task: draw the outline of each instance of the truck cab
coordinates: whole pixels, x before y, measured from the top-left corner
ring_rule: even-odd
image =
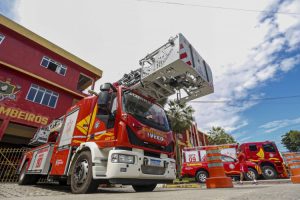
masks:
[[[157,183],[167,183],[172,182],[175,178],[175,160],[173,159],[174,145],[173,136],[165,112],[162,107],[139,94],[135,91],[123,86],[114,86],[111,84],[103,84],[98,95],[87,97],[77,103],[68,110],[64,118],[63,123],[56,140],[52,138],[49,142],[31,150],[26,153],[19,168],[20,177],[19,184],[34,184],[40,176],[46,176],[51,179],[70,184],[73,193],[85,193],[94,191],[100,183],[108,183],[131,185],[137,191],[152,191],[155,187]]]
[[[252,142],[244,143],[239,146],[241,152],[245,153],[246,160],[257,163],[260,166],[262,170],[262,176],[266,179],[274,179],[280,177],[285,178],[283,177],[287,177],[287,175],[283,164],[283,160],[281,156],[275,143],[270,141],[265,141],[263,142]]]

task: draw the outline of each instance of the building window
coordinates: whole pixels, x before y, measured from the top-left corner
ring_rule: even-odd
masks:
[[[0,33],[0,45],[5,38],[5,36]]]
[[[67,67],[58,62],[55,61],[45,56],[44,56],[41,62],[41,66],[45,67],[46,68],[59,74],[64,76],[66,73]]]
[[[79,91],[83,91],[84,90],[93,84],[93,79],[83,74],[80,74],[77,86],[77,88]]]
[[[37,103],[53,108],[55,108],[59,97],[58,93],[52,91],[39,86],[34,84],[32,84],[28,92],[26,99],[33,102]]]

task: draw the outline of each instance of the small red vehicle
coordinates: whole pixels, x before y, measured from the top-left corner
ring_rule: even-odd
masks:
[[[205,147],[196,148],[188,148],[184,149],[183,154],[183,160],[184,160],[181,171],[181,177],[195,177],[197,182],[204,183],[209,176],[208,166]],[[224,166],[225,174],[231,177],[240,177],[240,162],[236,158],[236,149],[237,145],[229,145],[221,150],[222,155],[221,158]],[[246,180],[252,180],[254,175],[256,180],[261,174],[261,170],[257,164],[246,160],[246,164],[248,168],[248,172],[244,175]]]
[[[288,177],[285,168],[283,164],[283,160],[281,156],[275,143],[270,141],[265,141],[263,142],[252,142],[244,143],[239,146],[240,151],[244,153],[247,161],[255,162],[255,163],[259,165],[262,171],[262,176],[266,179],[284,178]]]

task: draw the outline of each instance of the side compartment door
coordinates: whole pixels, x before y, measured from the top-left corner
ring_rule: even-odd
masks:
[[[46,144],[34,150],[33,153],[32,159],[30,163],[30,165],[28,169],[28,173],[39,174],[47,174],[49,170],[50,165],[50,161],[53,151],[53,144],[47,145],[49,144]]]
[[[57,143],[56,146],[55,153],[52,159],[52,166],[50,174],[53,175],[64,175],[65,173],[66,166],[68,165],[68,161],[71,155],[71,151],[72,149],[70,144],[71,144],[73,138],[73,134],[75,129],[78,116],[79,112],[79,109],[75,109],[68,113],[66,116],[62,130],[60,134],[60,139],[57,146]]]

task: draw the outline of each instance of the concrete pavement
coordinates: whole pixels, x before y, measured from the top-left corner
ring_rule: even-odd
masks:
[[[220,189],[189,188],[157,188],[154,192],[136,193],[130,186],[123,188],[113,188],[99,189],[97,193],[77,195],[71,194],[69,187],[63,187],[55,185],[24,186],[19,186],[16,184],[0,184],[0,199],[9,200],[40,200],[41,198],[44,200],[71,200],[78,199],[87,200],[85,199],[94,200],[98,200],[104,198],[114,200],[130,200],[134,199],[143,200],[143,199],[148,200],[192,200],[196,199],[207,200],[213,199],[220,200],[263,200],[282,200],[280,199],[289,200],[300,200],[300,185],[290,184],[281,184],[247,185],[235,186],[234,188]]]

